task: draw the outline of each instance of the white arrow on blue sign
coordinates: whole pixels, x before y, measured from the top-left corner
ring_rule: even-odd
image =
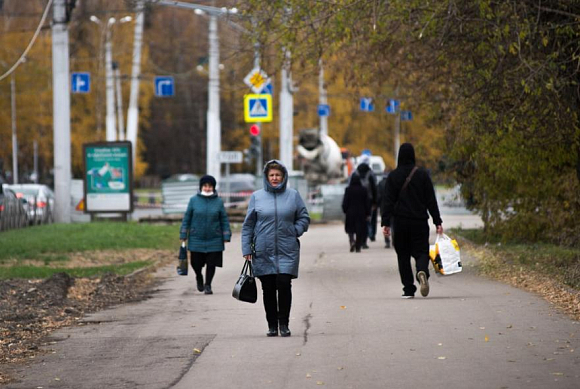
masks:
[[[330,106],[327,104],[319,104],[317,109],[319,118],[320,117],[328,117],[330,114]]]
[[[174,96],[174,78],[171,76],[156,76],[154,82],[155,80],[155,95],[158,97],[170,97]]]
[[[401,111],[401,120],[404,121],[411,121],[413,118],[412,112],[410,111]]]
[[[90,73],[82,72],[76,72],[71,74],[71,89],[72,93],[88,93],[90,90]]]
[[[394,114],[398,112],[400,108],[400,100],[390,99],[388,104],[385,109],[386,109],[386,112],[390,114]]]
[[[366,112],[373,112],[374,110],[373,98],[368,98],[364,97],[360,99],[360,110]]]

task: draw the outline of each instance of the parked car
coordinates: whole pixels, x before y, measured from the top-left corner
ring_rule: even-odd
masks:
[[[15,193],[5,184],[1,184],[0,187],[0,231],[11,229],[26,227],[28,221],[26,211],[24,208],[22,201],[17,198]]]
[[[54,220],[54,208],[55,196],[53,191],[48,186],[39,184],[19,184],[15,185],[9,185],[8,188],[12,190],[21,201],[23,204],[27,214],[29,224],[41,224],[52,223]]]
[[[229,178],[229,200],[231,203],[247,201],[249,198],[256,189],[255,176],[251,174],[231,174]],[[219,185],[219,192],[220,196],[225,196],[228,189],[228,178],[222,175]]]

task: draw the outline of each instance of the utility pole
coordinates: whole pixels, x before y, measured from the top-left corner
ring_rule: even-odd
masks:
[[[324,83],[324,72],[322,59],[319,60],[319,105],[327,105],[327,92]],[[322,115],[318,118],[320,118],[320,135],[328,135],[328,120],[327,116]]]
[[[16,112],[16,97],[15,80],[15,76],[14,71],[11,75],[11,109],[12,131],[12,147],[13,161],[12,165],[13,175],[13,184],[19,184],[18,161],[18,146],[17,135]]]
[[[281,81],[280,104],[280,159],[289,171],[293,171],[293,98],[291,88],[292,82],[290,70],[290,52],[285,49],[285,60],[281,70]]]
[[[33,144],[33,152],[34,156],[33,157],[34,179],[34,183],[38,183],[39,179],[38,162],[38,141],[34,139]]]
[[[125,141],[125,132],[123,111],[122,94],[121,81],[120,74],[120,70],[117,62],[113,62],[113,68],[115,81],[116,91],[116,102],[118,129],[118,135],[117,139],[120,141]]]
[[[114,17],[109,18],[105,27],[105,32],[106,36],[105,41],[105,57],[106,79],[106,141],[116,141],[116,130],[115,107],[115,96],[114,81],[112,59],[112,48],[111,33],[112,25],[116,22]]]
[[[71,147],[70,124],[69,59],[69,41],[66,10],[66,0],[55,0],[53,4],[52,47],[53,100],[54,166],[55,212],[55,221],[61,223],[70,223],[71,182]]]
[[[394,149],[394,153],[395,161],[394,159],[395,167],[397,166],[398,158],[398,154],[400,146],[400,142],[401,120],[401,113],[398,109],[395,115],[395,124]]]
[[[132,64],[132,70],[130,96],[127,118],[127,140],[132,143],[133,156],[133,171],[136,167],[138,121],[139,112],[138,108],[139,86],[140,68],[142,45],[144,22],[144,4],[143,0],[139,0],[136,7],[136,18],[134,36],[134,40]]]
[[[219,48],[217,20],[217,15],[210,13],[209,28],[209,73],[208,96],[207,125],[207,153],[206,158],[207,174],[214,176],[219,183],[220,178],[220,164],[217,158],[221,148],[221,132],[220,109],[219,91],[220,87],[219,82]]]

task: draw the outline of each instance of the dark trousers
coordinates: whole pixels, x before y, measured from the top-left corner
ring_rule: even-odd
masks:
[[[196,280],[197,280],[203,283],[203,278],[202,271],[204,263],[200,261],[194,261],[192,256],[191,264],[194,271],[196,275]],[[208,263],[204,265],[206,266],[206,270],[205,285],[211,286],[211,283],[215,274],[216,268],[217,267],[213,264]]]
[[[377,228],[378,210],[376,208],[372,210],[370,221],[367,222],[368,233],[368,237],[371,241],[375,241],[376,236]],[[366,240],[365,238],[365,242],[366,244]]]
[[[429,227],[427,221],[419,220],[399,219],[395,218],[394,222],[393,241],[394,247],[397,254],[399,271],[404,293],[406,295],[414,295],[417,289],[414,283],[416,277],[413,273],[411,262],[411,256],[415,259],[417,272],[423,270],[429,278]]]
[[[280,324],[288,325],[292,300],[291,285],[291,274],[276,274],[274,275],[258,276],[261,282],[263,294],[263,299],[267,322],[269,327],[276,327]]]

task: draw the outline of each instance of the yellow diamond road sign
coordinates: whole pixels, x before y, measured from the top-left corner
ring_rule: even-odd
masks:
[[[261,93],[263,88],[267,85],[269,79],[267,75],[264,71],[259,68],[254,68],[244,79],[245,84],[252,88],[252,91],[256,93]]]
[[[269,94],[250,94],[244,96],[244,114],[245,122],[251,123],[256,122],[272,122],[272,96]]]

